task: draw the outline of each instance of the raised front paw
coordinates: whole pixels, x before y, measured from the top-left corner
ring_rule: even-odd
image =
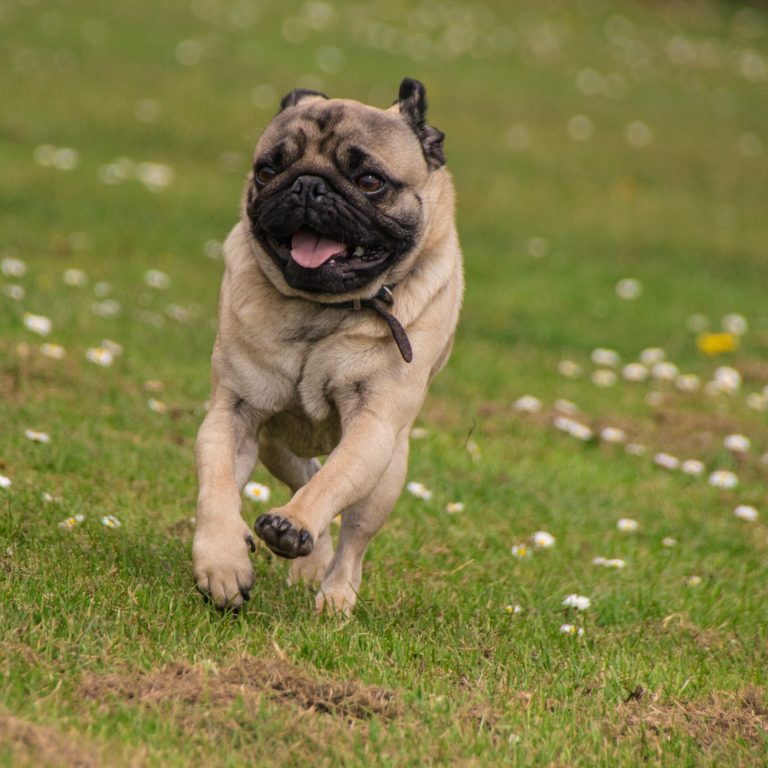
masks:
[[[228,608],[239,609],[249,598],[254,578],[249,552],[255,551],[255,542],[246,524],[241,521],[237,526],[198,529],[193,540],[193,570],[197,589],[206,597],[210,597],[216,607],[222,610]]]
[[[313,538],[309,531],[298,527],[289,519],[276,514],[265,514],[258,517],[254,525],[254,529],[259,538],[263,540],[272,552],[282,557],[290,559],[306,556],[312,552],[314,544]]]

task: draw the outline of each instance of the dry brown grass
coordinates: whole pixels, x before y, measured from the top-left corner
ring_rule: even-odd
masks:
[[[666,741],[682,734],[691,740],[706,754],[714,755],[724,753],[736,741],[746,743],[758,751],[768,743],[768,704],[764,689],[752,686],[737,692],[715,692],[700,700],[681,701],[663,700],[639,687],[632,692],[621,707],[617,737],[622,738],[632,738],[643,737],[647,745],[661,757]]]
[[[82,680],[80,690],[85,698],[101,701],[115,699],[148,706],[156,706],[166,702],[194,705],[203,703],[222,707],[243,699],[247,704],[266,695],[272,700],[315,713],[329,714],[349,720],[367,720],[374,717],[390,720],[401,714],[401,705],[397,696],[387,689],[364,685],[355,681],[320,680],[310,676],[284,660],[244,657],[230,665],[220,668],[208,668],[183,662],[169,664],[160,669],[136,674],[126,672],[87,676]]]
[[[90,746],[85,745],[77,735],[66,733],[51,726],[38,724],[11,715],[3,714],[0,717],[0,745],[10,750],[15,765],[56,766],[67,766],[67,768],[99,768],[105,764],[102,755]]]

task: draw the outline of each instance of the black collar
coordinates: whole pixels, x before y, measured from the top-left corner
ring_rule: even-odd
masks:
[[[383,285],[374,297],[366,299],[360,299],[332,304],[323,304],[323,306],[331,308],[352,310],[371,309],[386,321],[401,354],[406,363],[411,363],[413,355],[411,344],[401,323],[386,309],[394,304],[394,298],[392,292],[393,286]]]

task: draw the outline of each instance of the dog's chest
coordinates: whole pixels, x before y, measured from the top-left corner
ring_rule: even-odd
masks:
[[[268,419],[265,425],[272,436],[284,444],[296,455],[307,458],[329,454],[337,445],[341,437],[340,423],[337,412],[333,409],[329,417],[322,421],[311,420],[302,409],[298,408],[280,412]]]

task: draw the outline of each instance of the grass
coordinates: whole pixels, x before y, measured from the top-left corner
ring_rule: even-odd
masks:
[[[6,4],[0,5],[0,211],[0,257],[24,260],[25,276],[3,275],[0,299],[0,471],[13,485],[0,492],[0,757],[7,765],[295,765],[763,765],[768,744],[767,645],[766,413],[748,407],[747,397],[768,385],[766,166],[768,19],[764,11],[731,4],[552,3],[294,4],[211,2]],[[360,604],[347,624],[313,615],[311,591],[285,586],[285,563],[258,552],[256,587],[247,611],[238,617],[218,615],[200,602],[191,582],[189,556],[196,489],[192,447],[205,405],[220,261],[209,257],[233,223],[252,145],[282,94],[299,83],[385,106],[406,74],[427,83],[433,123],[446,131],[449,165],[456,179],[469,287],[454,356],[434,385],[420,421],[428,436],[412,443],[410,475],[435,492],[429,503],[405,494],[369,552]],[[615,349],[629,362],[645,347],[661,346],[679,367],[708,381],[721,363],[738,367],[744,380],[738,395],[686,394],[669,385],[619,383],[604,390],[590,383],[590,351],[599,345]],[[577,402],[583,424],[620,426],[649,453],[639,458],[596,439],[583,444],[551,428],[557,398]],[[714,330],[733,311],[750,323],[738,351],[711,360],[700,355],[686,319],[703,312]],[[154,193],[134,178],[107,186],[99,171],[119,157],[165,164],[173,170],[173,183]],[[659,449],[739,473],[739,489],[728,491],[652,464]],[[24,311],[48,316],[67,357],[52,361],[23,322]],[[77,149],[79,164],[68,172],[34,162],[36,148],[46,144]],[[538,529],[553,533],[557,545],[520,561],[509,552]],[[86,363],[85,351],[107,338],[124,347],[110,368]],[[650,145],[635,148],[624,139],[630,122],[643,121],[653,131]],[[644,292],[635,302],[618,299],[613,286],[627,276],[640,279]],[[591,608],[574,618],[560,604],[572,591],[591,597]],[[753,440],[745,457],[725,451],[722,438],[738,431]],[[566,126],[579,113],[590,117],[594,135],[574,141]],[[541,412],[521,415],[511,405],[526,392],[543,399]],[[556,370],[564,357],[584,366],[582,378],[566,380]],[[160,269],[172,278],[165,291],[144,284],[148,269]],[[731,514],[738,503],[757,506],[758,522],[744,523]],[[74,266],[87,274],[85,287],[65,286],[61,274]],[[108,297],[120,303],[116,317],[96,315],[92,305]],[[589,96],[576,87],[594,69],[602,92]],[[623,558],[622,571],[591,566],[594,556]],[[635,535],[617,531],[620,516],[639,521]],[[26,428],[48,432],[48,445],[25,439]],[[559,634],[566,620],[585,628],[583,637]],[[87,517],[70,531],[57,524],[75,513]],[[279,504],[287,494],[258,469]],[[444,504],[458,499],[466,511],[449,516]],[[147,408],[150,396],[168,405],[165,414]],[[123,526],[108,530],[99,521],[114,514]],[[12,284],[24,288],[23,300],[6,295]]]

